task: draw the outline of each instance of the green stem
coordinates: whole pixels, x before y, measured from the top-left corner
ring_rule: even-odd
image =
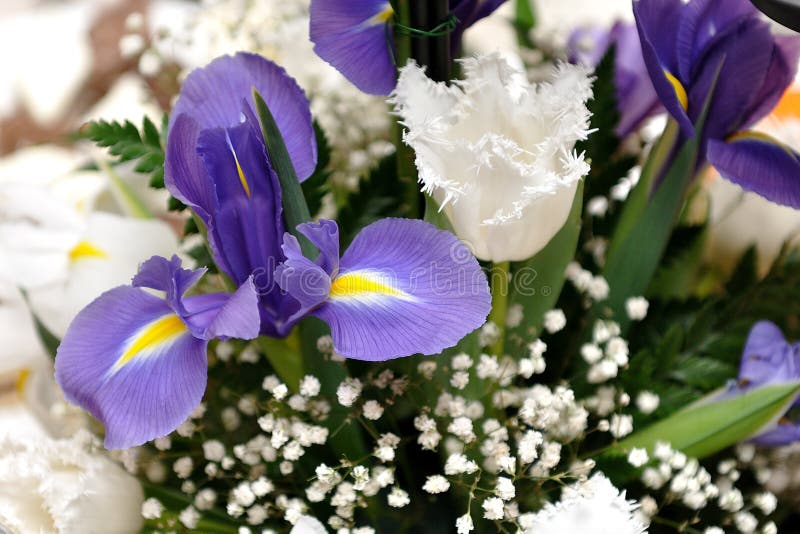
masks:
[[[492,345],[491,349],[492,353],[498,356],[502,356],[504,351],[506,319],[509,295],[510,271],[510,262],[501,262],[493,264],[492,275],[492,308],[488,319],[497,326],[499,333],[497,341]]]
[[[111,189],[114,196],[117,201],[126,213],[132,217],[140,219],[153,219],[154,215],[134,192],[130,186],[120,177],[109,163],[101,158],[95,161],[99,168],[108,176],[111,183]]]
[[[285,339],[276,339],[263,336],[257,339],[259,345],[273,369],[283,382],[293,391],[298,391],[299,384],[304,375],[303,355],[298,328],[294,328],[290,334]]]
[[[533,44],[530,38],[530,31],[534,28],[536,21],[535,13],[532,4],[532,0],[516,0],[514,25],[517,33],[517,39],[519,46],[527,48],[533,48]]]

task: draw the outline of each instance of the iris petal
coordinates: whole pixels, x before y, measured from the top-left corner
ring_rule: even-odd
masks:
[[[708,145],[708,160],[722,176],[746,190],[756,193],[773,202],[800,209],[800,156],[792,150],[765,135],[741,134],[732,138],[727,142],[711,140]]]
[[[378,361],[419,353],[436,354],[454,345],[466,335],[483,324],[490,309],[490,296],[486,277],[472,254],[455,236],[422,221],[398,219],[384,219],[368,226],[358,234],[342,258],[339,276],[333,279],[331,298],[312,313],[330,325],[336,351],[349,358]]]
[[[241,52],[233,56],[222,56],[205,67],[194,71],[188,76],[182,86],[179,98],[172,113],[171,133],[177,119],[185,113],[197,122],[199,129],[234,127],[241,122],[242,102],[246,102],[252,112],[252,88],[256,89],[261,94],[273,115],[280,130],[296,172],[301,181],[309,177],[316,167],[317,149],[308,100],[300,87],[281,67],[256,54]]]
[[[679,69],[675,43],[684,5],[682,0],[641,0],[633,2],[633,7],[641,44],[643,57],[654,88],[665,108],[678,123],[684,136],[691,138],[694,134],[694,126],[681,102],[675,87],[664,73],[669,73],[678,80]]]
[[[748,336],[743,352],[739,376],[740,386],[760,386],[776,381],[787,380],[796,375],[798,368],[793,353],[792,347],[788,344],[779,328],[773,323],[766,321],[761,321],[752,328]]]
[[[175,328],[174,313],[164,301],[138,288],[119,287],[102,295],[79,314],[70,327],[59,348],[56,360],[56,378],[68,400],[82,406],[106,426],[106,448],[123,448],[137,445],[169,433],[185,420],[201,400],[206,384],[206,341],[196,339],[185,329]],[[170,328],[164,328],[164,321],[170,321]]]
[[[396,74],[392,54],[392,33],[385,14],[392,13],[390,3],[386,0],[312,0],[310,8],[310,37],[317,55],[340,71],[345,77],[363,92],[378,95],[388,95],[395,86]]]

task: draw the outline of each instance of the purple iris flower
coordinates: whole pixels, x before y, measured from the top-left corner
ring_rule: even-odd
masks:
[[[613,44],[615,51],[614,80],[616,91],[617,107],[620,119],[615,129],[617,136],[623,139],[640,128],[646,119],[663,111],[663,107],[650,79],[641,50],[637,28],[633,23],[618,22],[609,29],[596,26],[589,26],[576,29],[572,34],[568,42],[569,61],[594,67],[598,65],[608,50]]]
[[[332,65],[363,92],[378,95],[389,95],[396,85],[396,71],[392,41],[394,12],[389,0],[312,0],[310,10],[310,37],[317,55]],[[451,35],[451,48],[459,51],[463,30],[495,11],[506,0],[450,0],[450,10],[459,23]]]
[[[154,257],[143,263],[131,286],[122,286],[107,291],[81,311],[70,326],[58,350],[55,365],[55,377],[68,400],[85,408],[106,427],[105,446],[110,449],[131,447],[167,434],[183,422],[200,402],[205,391],[207,378],[207,347],[209,340],[230,338],[252,339],[258,336],[260,325],[258,297],[252,278],[247,279],[234,294],[217,293],[185,297],[185,293],[203,277],[206,269],[184,270],[178,258]],[[143,288],[165,292],[163,297],[155,296]]]
[[[730,387],[721,395],[725,398],[759,387],[793,381],[800,379],[800,343],[788,343],[780,330],[773,322],[762,321],[755,324],[750,332],[743,351],[742,360],[737,384]],[[800,424],[785,417],[750,440],[757,444],[767,446],[781,446],[800,440]],[[797,399],[792,407],[800,406],[800,399]]]
[[[338,227],[335,222],[326,220],[301,225],[298,229],[321,251],[315,261],[303,257],[297,238],[287,233],[282,244],[287,261],[277,268],[276,277],[281,287],[302,304],[295,318],[311,314],[328,323],[331,329],[335,351],[349,358],[373,361],[381,361],[415,353],[434,354],[454,345],[465,335],[483,324],[491,308],[488,282],[477,261],[465,245],[452,234],[423,221],[404,219],[383,219],[364,228],[356,237],[340,260]]]
[[[679,125],[684,139],[692,138],[718,69],[719,73],[700,145],[700,165],[709,162],[727,179],[774,202],[800,208],[800,154],[763,134],[754,134],[746,131],[772,110],[795,77],[800,56],[800,38],[774,35],[755,7],[748,0],[692,0],[686,4],[683,0],[635,0],[633,6],[645,61],[655,89],[663,105]]]
[[[216,265],[238,286],[253,275],[261,296],[262,333],[271,336],[285,336],[293,326],[286,320],[297,311],[297,302],[283,295],[273,278],[274,270],[284,259],[281,247],[284,230],[280,188],[277,176],[271,166],[252,100],[252,88],[258,89],[274,116],[299,179],[304,180],[314,172],[317,159],[317,150],[309,103],[302,89],[281,67],[255,54],[239,53],[234,56],[224,56],[193,72],[185,80],[171,118],[165,161],[165,182],[171,194],[192,208],[205,225]]]

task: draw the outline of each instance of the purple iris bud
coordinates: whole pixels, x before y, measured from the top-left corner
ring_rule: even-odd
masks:
[[[234,56],[224,56],[191,73],[184,83],[171,118],[166,154],[165,181],[170,193],[192,209],[205,225],[216,265],[239,286],[254,275],[261,296],[262,334],[285,336],[291,327],[286,319],[298,309],[294,299],[286,298],[274,282],[274,268],[284,260],[281,245],[284,231],[280,188],[277,176],[271,166],[252,100],[252,88],[259,90],[274,116],[299,179],[304,180],[314,172],[317,159],[317,149],[308,100],[300,87],[281,67],[255,54],[239,53]]]
[[[484,323],[491,307],[491,299],[487,279],[474,256],[455,236],[424,221],[403,219],[384,219],[363,228],[340,259],[338,227],[335,222],[326,220],[297,227],[321,252],[314,262],[303,255],[297,239],[287,232],[283,246],[287,260],[275,273],[281,287],[302,304],[296,316],[314,315],[329,324],[336,352],[352,359],[381,361],[418,353],[431,355],[453,346],[466,335]]]
[[[312,0],[310,8],[310,37],[317,55],[332,65],[363,92],[378,95],[388,95],[395,88],[397,76],[394,60],[393,40],[394,12],[389,0]],[[450,0],[450,10],[457,20],[457,25],[451,35],[451,48],[459,51],[464,30],[479,20],[486,17],[496,10],[505,0]]]
[[[800,38],[774,35],[755,7],[747,0],[692,0],[686,4],[683,0],[635,0],[634,11],[644,59],[654,87],[663,105],[678,124],[684,140],[692,137],[706,101],[710,97],[710,108],[701,138],[699,166],[710,163],[727,179],[774,202],[800,208],[800,158],[796,152],[763,134],[751,134],[746,130],[770,113],[795,77],[800,56]]]
[[[754,325],[750,332],[744,348],[737,384],[730,387],[723,395],[726,397],[738,394],[758,387],[789,382],[800,379],[800,343],[789,344],[779,328],[769,321],[761,321]],[[784,417],[750,440],[757,444],[767,446],[781,446],[800,440],[800,424]],[[800,405],[799,398],[792,407]]]
[[[593,26],[578,28],[572,34],[568,42],[569,62],[596,67],[613,44],[615,48],[614,81],[616,92],[617,109],[620,119],[615,129],[617,136],[622,139],[639,129],[648,118],[663,111],[661,103],[650,79],[641,50],[638,33],[635,25],[631,23],[618,22],[609,29]]]
[[[106,426],[105,446],[110,449],[128,448],[170,433],[186,419],[201,401],[207,382],[207,347],[209,340],[232,338],[251,339],[258,336],[260,325],[258,295],[251,277],[233,294],[218,293],[185,297],[185,293],[200,280],[206,270],[186,270],[181,268],[181,261],[175,256],[170,260],[156,256],[143,263],[131,286],[120,286],[104,293],[79,313],[70,326],[58,350],[55,363],[55,376],[67,399],[85,409]],[[163,292],[163,297],[154,296],[143,287]]]

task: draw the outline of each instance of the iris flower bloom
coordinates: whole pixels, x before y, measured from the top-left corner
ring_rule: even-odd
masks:
[[[259,331],[258,295],[251,278],[233,294],[216,293],[185,297],[185,293],[203,277],[206,269],[184,270],[176,255],[170,260],[155,256],[143,263],[131,286],[122,286],[109,290],[80,312],[68,330],[58,350],[55,365],[56,379],[68,400],[84,408],[106,426],[105,446],[110,449],[134,446],[169,433],[185,420],[202,399],[207,379],[207,343],[214,338],[255,339]],[[155,296],[143,288],[164,292],[164,297]]]
[[[700,165],[707,161],[716,167],[723,177],[776,203],[800,208],[800,154],[765,135],[748,132],[750,128],[772,110],[795,77],[800,53],[800,40],[796,37],[775,36],[748,0],[693,0],[686,4],[683,0],[635,0],[634,10],[645,62],[655,89],[663,105],[678,124],[683,138],[691,139],[719,68],[719,72],[701,142]]]
[[[800,343],[788,343],[779,328],[769,321],[760,321],[751,329],[743,351],[742,360],[737,384],[729,388],[723,395],[729,396],[756,388],[800,379]],[[754,443],[766,446],[781,446],[800,440],[800,423],[795,422],[784,416],[781,420],[752,439]],[[800,399],[797,399],[792,407],[800,406]]]
[[[388,95],[394,89],[396,82],[396,71],[392,41],[394,12],[389,0],[312,0],[310,10],[310,37],[317,55],[332,65],[363,92],[378,95]],[[451,48],[458,51],[464,30],[479,20],[488,16],[506,0],[449,0],[450,10],[459,22],[451,35]]]
[[[266,153],[265,144],[252,100],[252,88],[258,89],[274,116],[299,179],[303,180],[312,174],[316,165],[317,151],[309,103],[302,89],[281,67],[255,54],[239,53],[234,56],[223,56],[189,75],[183,85],[171,119],[165,162],[165,181],[170,193],[192,209],[206,226],[215,264],[238,286],[254,275],[261,299],[262,335],[285,336],[293,326],[286,321],[297,311],[297,303],[282,294],[273,277],[274,270],[284,259],[281,246],[284,231],[280,185]]]
[[[259,90],[272,111],[299,177],[304,178],[314,171],[316,151],[307,100],[295,82],[281,69],[260,56],[242,54],[218,59],[188,76],[174,112],[168,141],[165,178],[171,193],[190,206],[206,226],[216,265],[239,287],[233,294],[184,295],[206,272],[183,270],[179,260],[154,257],[143,264],[132,285],[109,290],[79,313],[69,328],[56,356],[56,377],[69,400],[85,408],[106,425],[107,448],[130,447],[167,434],[185,420],[201,400],[206,384],[206,346],[211,338],[255,339],[260,333],[279,337],[306,315],[315,315],[330,324],[335,350],[346,357],[378,361],[417,353],[437,354],[483,324],[491,306],[487,279],[476,260],[456,237],[423,221],[384,219],[363,229],[340,260],[338,230],[333,220],[301,225],[299,229],[321,252],[313,261],[303,256],[297,239],[284,231],[280,185],[269,161],[258,121],[253,112],[251,86]],[[165,292],[161,299],[142,288]]]
[[[578,28],[572,34],[568,42],[569,62],[596,67],[613,44],[615,49],[614,80],[619,121],[615,129],[617,136],[621,139],[638,130],[646,119],[664,110],[650,79],[642,54],[636,26],[632,23],[618,22],[609,29],[596,26]]]

